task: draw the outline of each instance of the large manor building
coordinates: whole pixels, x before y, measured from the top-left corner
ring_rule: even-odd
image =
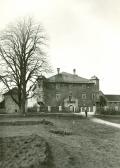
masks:
[[[60,68],[57,68],[57,74],[51,77],[47,78],[46,78],[43,76],[42,75],[38,77],[35,91],[36,99],[37,103],[41,106],[44,106],[52,108],[53,107],[60,107],[61,110],[71,111],[75,112],[84,111],[85,108],[88,108],[89,111],[93,111],[93,107],[96,106],[96,105],[99,100],[99,79],[95,76],[94,76],[89,79],[83,78],[77,75],[75,69],[73,69],[73,73],[72,74],[64,72],[60,72]]]

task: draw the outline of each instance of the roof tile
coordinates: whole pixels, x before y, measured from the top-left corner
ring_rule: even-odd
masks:
[[[108,101],[120,101],[120,95],[105,95],[105,97],[106,97]]]
[[[77,75],[72,74],[64,72],[61,73],[56,75],[55,75],[49,78],[48,79],[49,82],[58,82],[73,83],[91,83],[91,81],[85,78],[80,77]]]

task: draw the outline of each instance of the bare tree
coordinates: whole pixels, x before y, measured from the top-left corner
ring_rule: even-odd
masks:
[[[8,90],[9,90],[14,87],[17,87],[17,98],[15,98],[12,94],[12,92],[10,92],[13,99],[18,105],[21,112],[25,113],[25,104],[31,90],[36,81],[36,78],[43,72],[47,72],[51,69],[48,63],[48,62],[45,50],[46,48],[46,36],[42,26],[39,24],[35,24],[33,20],[34,19],[28,18],[30,19],[24,19],[14,23],[6,28],[5,30],[1,32],[0,39],[0,56],[1,62],[0,66],[1,70],[0,73],[0,77],[2,81]]]

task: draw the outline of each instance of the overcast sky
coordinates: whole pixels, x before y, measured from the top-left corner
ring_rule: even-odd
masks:
[[[48,53],[50,57],[51,63],[55,71],[57,67],[60,67],[61,71],[72,73],[74,67],[78,75],[87,78],[91,78],[91,76],[96,75],[100,80],[100,88],[104,93],[111,94],[120,94],[120,35],[120,0],[0,0],[0,29],[3,29],[8,23],[13,22],[16,18],[24,16],[33,16],[36,20],[41,22],[44,26],[46,30],[49,37],[49,48]]]

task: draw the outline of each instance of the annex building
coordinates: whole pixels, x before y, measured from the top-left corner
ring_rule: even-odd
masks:
[[[104,108],[105,110],[109,110],[120,111],[120,95],[107,95],[105,94],[104,96],[106,100],[106,106]]]

